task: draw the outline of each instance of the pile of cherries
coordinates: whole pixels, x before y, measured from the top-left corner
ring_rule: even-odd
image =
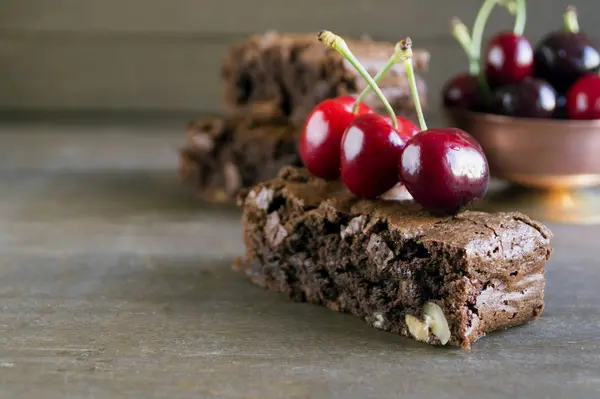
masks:
[[[575,7],[569,6],[564,16],[565,28],[548,34],[534,47],[524,35],[526,7],[525,0],[485,0],[476,19],[471,36],[466,27],[456,18],[453,22],[453,33],[466,52],[470,64],[469,72],[457,75],[448,81],[443,90],[444,107],[517,117],[573,119],[600,119],[600,51],[585,34],[580,32]],[[504,6],[516,15],[513,32],[501,32],[493,36],[486,47],[484,54],[480,57],[483,28],[494,5]]]
[[[482,198],[488,190],[489,172],[487,160],[479,143],[466,132],[453,128],[427,129],[417,92],[412,62],[412,43],[408,37],[397,44],[395,52],[383,69],[373,79],[353,55],[342,38],[328,31],[321,31],[318,39],[340,53],[351,63],[368,83],[367,89],[356,98],[349,96],[327,99],[316,106],[306,119],[300,139],[300,154],[305,167],[315,176],[328,180],[341,179],[350,192],[361,198],[376,199],[399,184],[403,184],[416,202],[431,212],[441,214],[455,214],[463,208]],[[421,128],[408,119],[397,116],[376,83],[399,60],[404,62]],[[369,90],[373,90],[382,102],[389,115],[383,117],[361,102]]]

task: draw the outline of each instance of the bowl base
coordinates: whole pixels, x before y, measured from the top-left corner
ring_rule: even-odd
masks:
[[[499,212],[518,211],[540,221],[582,225],[591,225],[600,224],[600,192],[590,189],[570,190],[566,189],[546,190],[527,188],[515,185],[488,195],[474,207],[474,209],[489,212]]]

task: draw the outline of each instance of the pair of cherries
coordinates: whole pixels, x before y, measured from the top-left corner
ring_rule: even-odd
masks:
[[[588,36],[580,31],[576,9],[569,5],[564,15],[566,29],[553,32],[542,39],[535,51],[535,75],[546,79],[560,93],[564,94],[566,116],[570,119],[600,119],[600,77],[598,73],[600,66],[600,52],[598,48]]]
[[[412,70],[412,54],[410,38],[401,42],[406,56],[404,60],[421,126],[421,130],[410,120],[394,115],[392,110],[389,116],[381,116],[362,103],[356,106],[356,99],[348,96],[325,100],[316,106],[306,119],[300,138],[300,156],[305,166],[313,175],[328,180],[341,179],[349,190],[357,197],[371,199],[378,198],[399,183],[403,184],[416,202],[426,209],[435,213],[454,214],[464,207],[482,198],[487,191],[489,176],[487,161],[480,145],[466,132],[453,128],[427,129],[424,122]],[[339,51],[346,57],[352,57],[344,46],[339,45],[341,38],[335,36],[325,44]],[[362,75],[384,103],[385,99],[369,76]],[[353,64],[361,72],[360,66]]]
[[[307,117],[300,139],[300,155],[305,166],[313,175],[328,180],[342,179],[349,190],[359,197],[376,198],[398,184],[397,162],[400,152],[411,137],[419,132],[419,128],[410,120],[396,116],[399,128],[395,129],[390,116],[381,116],[361,102],[356,113],[352,112],[357,100],[351,96],[344,96],[326,100],[317,105]]]

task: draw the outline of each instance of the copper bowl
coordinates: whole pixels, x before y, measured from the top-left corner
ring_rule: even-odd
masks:
[[[503,209],[508,206],[512,206],[545,220],[582,223],[600,223],[600,199],[585,189],[600,185],[600,120],[586,121],[517,118],[476,112],[445,110],[448,125],[460,128],[470,133],[480,142],[487,156],[492,176],[517,185],[495,196],[488,198],[487,205]]]

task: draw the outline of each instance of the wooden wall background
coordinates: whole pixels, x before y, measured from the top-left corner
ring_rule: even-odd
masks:
[[[229,44],[250,34],[271,29],[282,31],[316,31],[326,28],[343,35],[358,36],[365,33],[376,39],[394,40],[409,34],[417,46],[428,48],[432,54],[432,66],[429,75],[432,101],[437,101],[440,86],[447,77],[467,66],[464,56],[449,34],[449,18],[456,14],[470,26],[481,0],[163,0],[0,0],[0,108],[27,110],[113,110],[214,112],[219,110],[218,70],[220,61]],[[527,33],[533,39],[561,25],[564,0],[530,0],[528,4],[529,18]],[[576,0],[582,27],[594,37],[600,37],[600,0]],[[512,21],[505,12],[498,10],[487,29],[488,33],[504,27],[510,29]]]

